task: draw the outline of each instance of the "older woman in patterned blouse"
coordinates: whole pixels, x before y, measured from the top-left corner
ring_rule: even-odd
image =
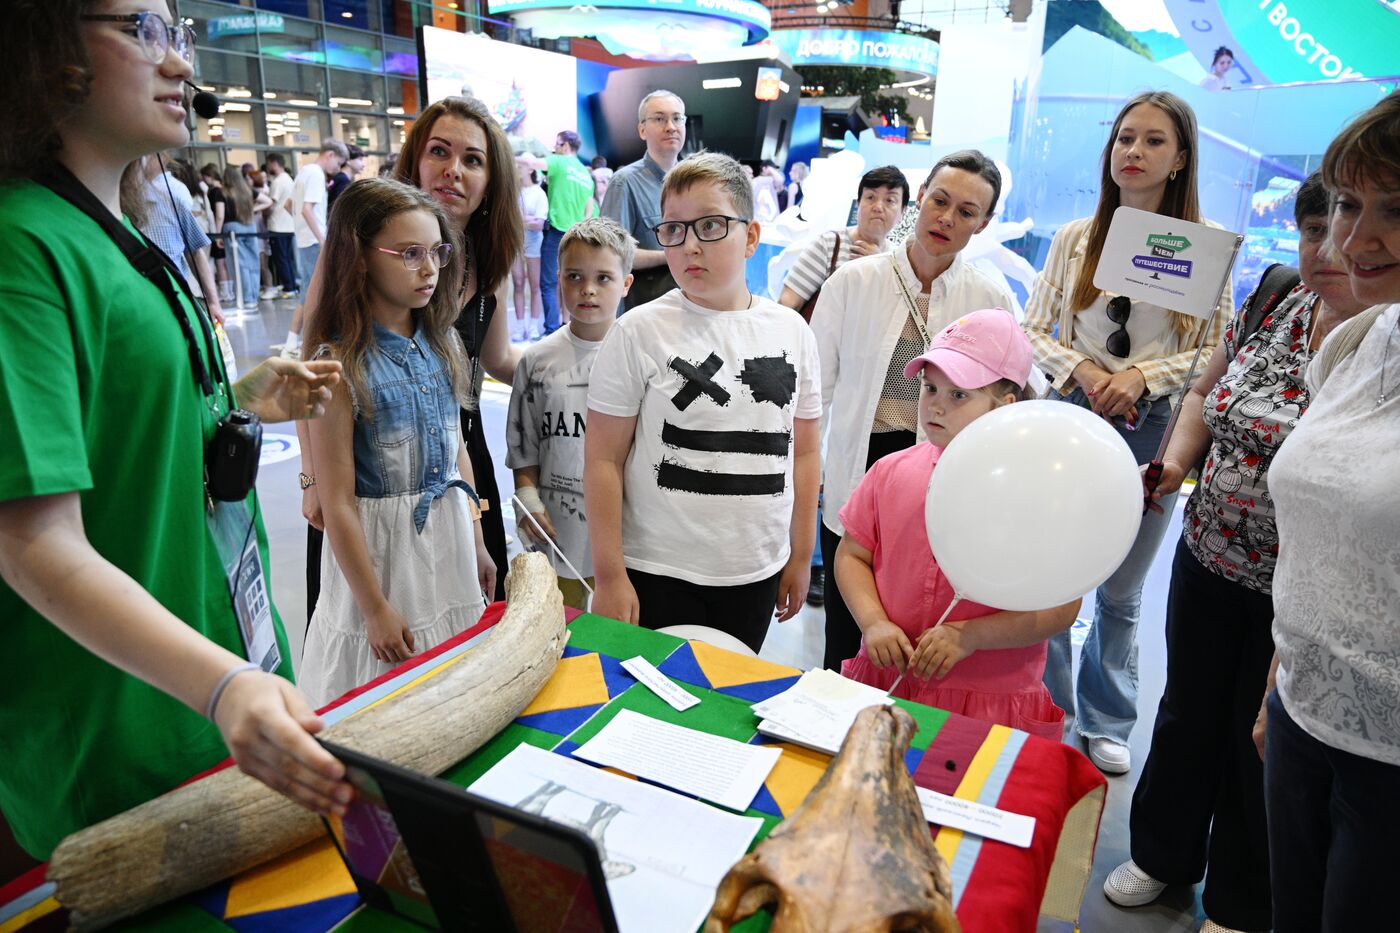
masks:
[[[1176,550],[1166,616],[1167,682],[1154,727],[1150,752],[1133,797],[1130,822],[1132,859],[1111,873],[1104,886],[1108,898],[1121,906],[1138,906],[1154,899],[1170,884],[1194,884],[1206,875],[1203,905],[1210,921],[1225,929],[1264,930],[1272,927],[1261,764],[1250,735],[1273,652],[1271,587],[1279,548],[1267,473],[1273,456],[1310,401],[1302,375],[1311,354],[1333,327],[1362,310],[1328,238],[1327,194],[1316,173],[1297,192],[1295,215],[1300,236],[1298,269],[1302,279],[1249,334],[1248,312],[1268,299],[1262,283],[1235,315],[1209,364],[1188,394],[1164,460],[1163,478],[1153,498],[1174,494],[1193,465],[1206,455],[1202,477],[1185,508],[1183,535]]]

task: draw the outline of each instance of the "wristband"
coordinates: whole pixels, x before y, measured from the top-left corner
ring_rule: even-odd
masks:
[[[206,718],[213,722],[218,704],[223,693],[233,678],[242,673],[261,669],[257,663],[245,662],[230,669],[224,673],[212,691],[206,710]]]
[[[528,512],[533,514],[547,511],[536,487],[530,486],[517,487],[515,495]]]

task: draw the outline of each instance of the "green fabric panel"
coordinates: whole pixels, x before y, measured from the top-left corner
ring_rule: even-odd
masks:
[[[910,714],[916,721],[918,728],[911,741],[911,748],[917,750],[926,750],[951,715],[948,711],[942,710],[905,700],[896,698],[895,704]]]
[[[108,929],[128,933],[136,931],[143,933],[201,933],[205,931],[226,931],[233,929],[192,902],[183,900],[166,904],[144,913],[138,917],[120,922]]]
[[[440,775],[441,779],[465,788],[474,782],[519,745],[526,744],[549,750],[559,742],[558,736],[512,722],[487,743],[470,756]]]
[[[755,735],[757,724],[747,701],[684,684],[678,685],[700,699],[702,703],[683,712],[677,711],[645,687],[634,687],[611,701],[580,728],[567,737],[569,741],[582,744],[595,735],[622,709],[628,709],[652,718],[746,743]]]
[[[676,648],[685,643],[683,639],[659,633],[586,612],[569,624],[570,638],[569,647],[577,650],[590,651],[623,660],[639,655],[655,665],[660,665]]]

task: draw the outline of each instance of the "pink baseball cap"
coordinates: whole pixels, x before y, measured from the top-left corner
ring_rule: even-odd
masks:
[[[959,387],[967,389],[982,388],[1001,379],[1009,379],[1024,389],[1030,375],[1032,364],[1032,351],[1029,341],[1011,313],[1001,307],[975,311],[963,316],[936,335],[925,353],[911,360],[904,370],[905,378],[915,378],[928,363],[937,366]]]

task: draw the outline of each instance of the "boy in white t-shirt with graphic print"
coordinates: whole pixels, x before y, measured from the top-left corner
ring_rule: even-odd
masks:
[[[566,564],[555,567],[566,606],[587,610],[587,586],[593,586],[591,549],[584,505],[584,444],[590,376],[602,342],[614,322],[617,308],[631,286],[636,242],[614,219],[590,218],[573,225],[563,236],[558,247],[559,301],[569,316],[569,324],[527,348],[516,368],[507,424],[507,466],[513,469],[517,497],[584,580],[575,579]],[[517,516],[522,543],[551,554],[552,550],[526,515]]]
[[[599,353],[591,379],[584,484],[597,585],[592,611],[653,629],[679,623],[705,625],[731,633],[758,652],[775,609],[780,622],[797,614],[808,586],[819,480],[820,375],[816,341],[799,314],[747,290],[744,264],[759,242],[750,180],[735,159],[701,151],[668,172],[661,193],[662,221],[655,229],[677,288],[618,319]]]

